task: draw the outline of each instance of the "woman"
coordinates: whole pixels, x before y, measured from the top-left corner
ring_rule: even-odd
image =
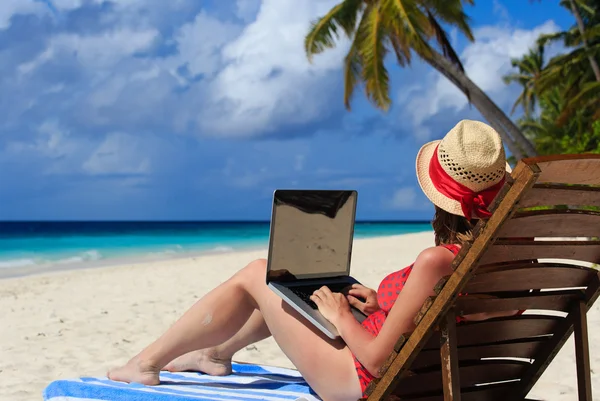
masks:
[[[108,377],[114,380],[154,385],[159,384],[159,371],[165,367],[170,371],[197,370],[216,375],[231,373],[231,359],[235,352],[250,344],[272,335],[277,343],[315,392],[324,400],[356,400],[361,397],[370,381],[375,377],[401,334],[414,329],[413,319],[427,297],[433,295],[433,289],[439,279],[452,273],[451,263],[464,241],[469,240],[471,229],[478,219],[484,219],[491,216],[487,208],[504,183],[506,171],[505,153],[499,136],[492,128],[481,122],[466,120],[459,122],[442,140],[426,144],[419,151],[416,162],[417,177],[422,190],[435,206],[436,212],[433,222],[436,246],[423,250],[412,265],[389,275],[383,280],[377,292],[358,285],[347,296],[332,292],[326,287],[317,290],[311,298],[324,316],[335,325],[341,336],[341,340],[331,340],[315,329],[271,291],[265,284],[266,260],[252,262],[196,303],[165,333],[122,367],[109,372]],[[477,320],[516,313],[516,310],[498,314],[483,314],[460,317],[459,320]],[[350,312],[349,303],[370,315],[361,325]]]

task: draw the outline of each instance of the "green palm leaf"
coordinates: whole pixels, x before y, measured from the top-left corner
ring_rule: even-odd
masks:
[[[421,2],[434,19],[450,24],[457,28],[469,41],[474,41],[474,37],[469,24],[471,21],[464,11],[463,6],[460,1],[436,0],[421,0]],[[464,0],[463,2],[473,5],[474,4],[472,0]]]
[[[418,7],[417,1],[413,0],[381,0],[381,8],[386,18],[385,22],[389,31],[394,38],[392,45],[400,44],[394,48],[396,54],[400,53],[400,58],[404,64],[410,64],[411,58],[411,50],[413,50],[422,57],[426,58],[431,57],[431,49],[427,41],[432,36],[433,32],[425,11]]]
[[[503,79],[506,84],[514,82],[519,84],[523,89],[521,93],[516,100],[512,107],[511,114],[515,112],[518,106],[522,106],[526,116],[529,116],[534,110],[537,102],[538,90],[542,73],[544,69],[544,47],[538,46],[532,49],[520,59],[512,59],[511,63],[513,67],[518,69],[518,72],[512,73],[504,76]]]
[[[387,71],[384,65],[384,61],[387,51],[385,44],[385,28],[382,11],[382,5],[379,3],[367,8],[363,16],[364,27],[361,20],[361,29],[357,32],[357,36],[364,35],[359,43],[358,52],[363,64],[362,77],[365,83],[366,96],[379,108],[385,111],[389,108],[391,101],[389,97],[389,79]]]
[[[312,23],[309,32],[305,38],[305,51],[310,62],[313,56],[322,52],[326,49],[335,47],[335,42],[339,37],[338,30],[340,26],[349,38],[355,32],[357,17],[362,7],[362,0],[345,0],[331,9],[324,17],[320,18]]]
[[[347,110],[351,110],[351,100],[353,96],[355,87],[362,78],[363,64],[359,49],[363,46],[367,22],[367,19],[363,17],[370,14],[373,6],[368,5],[365,10],[357,29],[353,40],[347,55],[344,60],[344,104]]]
[[[569,99],[563,110],[558,117],[556,123],[559,126],[563,126],[573,115],[577,110],[586,109],[592,110],[597,112],[600,106],[600,82],[589,82],[582,85],[579,89],[577,94],[566,99]]]

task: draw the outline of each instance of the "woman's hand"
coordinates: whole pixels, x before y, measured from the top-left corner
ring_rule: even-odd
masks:
[[[340,293],[333,293],[328,287],[324,286],[317,290],[316,290],[310,298],[317,306],[320,313],[337,328],[339,319],[347,313],[350,313],[350,306],[345,296]]]
[[[380,309],[377,298],[377,292],[360,284],[355,283],[349,291],[347,297],[349,304],[356,308],[362,312],[366,315],[370,315]],[[357,297],[361,298],[365,300],[364,302],[358,299]]]

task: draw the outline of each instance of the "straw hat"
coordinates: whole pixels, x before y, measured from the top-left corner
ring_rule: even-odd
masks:
[[[489,217],[487,207],[504,183],[506,174],[510,169],[506,162],[505,153],[500,136],[493,128],[482,122],[470,120],[462,120],[448,132],[442,140],[433,141],[422,146],[417,156],[416,163],[417,178],[422,189],[432,203],[450,213],[465,216],[469,218],[478,218]]]

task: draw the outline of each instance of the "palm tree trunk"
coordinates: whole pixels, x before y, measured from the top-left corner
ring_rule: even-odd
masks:
[[[574,0],[570,0],[571,8],[576,20],[582,39],[583,46],[585,50],[592,69],[596,78],[596,81],[600,82],[600,69],[597,62],[593,56],[589,51],[589,47],[587,41],[585,37],[585,26],[582,18],[578,8]]]
[[[467,97],[471,103],[475,106],[494,129],[500,134],[512,155],[518,160],[526,156],[531,157],[537,155],[537,152],[531,143],[514,123],[471,79],[462,71],[444,57],[443,55],[432,49],[432,57],[425,58],[427,62],[458,87]]]

